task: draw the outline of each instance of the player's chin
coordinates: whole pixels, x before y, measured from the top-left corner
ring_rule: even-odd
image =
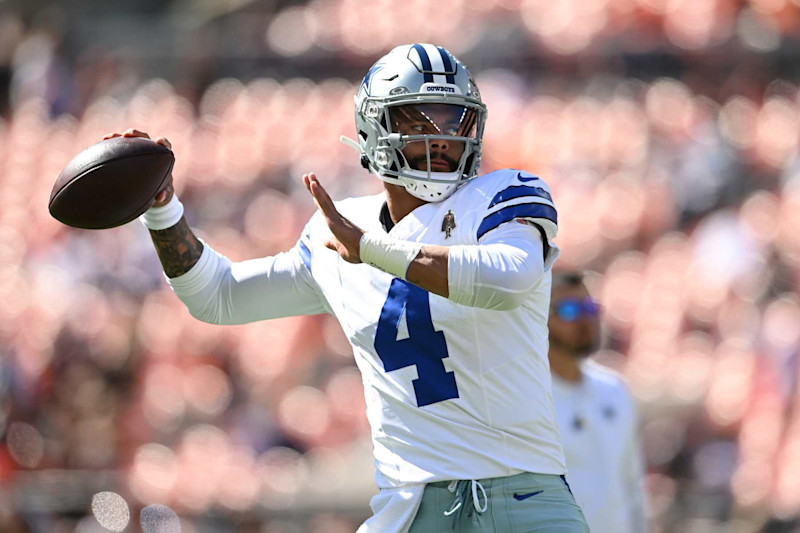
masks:
[[[587,340],[583,342],[578,342],[573,344],[571,352],[576,358],[583,358],[587,357],[595,352],[598,348],[598,343],[593,340]]]

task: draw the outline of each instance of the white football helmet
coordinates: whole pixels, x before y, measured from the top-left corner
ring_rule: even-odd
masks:
[[[465,66],[445,48],[429,44],[411,44],[397,47],[375,63],[364,78],[355,99],[355,118],[362,164],[386,182],[402,185],[413,196],[429,202],[438,202],[448,197],[463,183],[475,177],[481,160],[482,139],[487,113],[476,84]]]

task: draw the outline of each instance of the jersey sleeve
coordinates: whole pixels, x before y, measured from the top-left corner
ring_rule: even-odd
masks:
[[[505,223],[516,221],[524,221],[533,225],[540,230],[544,244],[544,262],[545,270],[549,270],[559,255],[559,249],[554,240],[558,231],[558,219],[550,188],[542,179],[522,171],[507,169],[496,171],[490,183],[494,188],[487,191],[490,199],[476,230],[476,237],[480,242]]]
[[[543,261],[543,243],[539,232],[532,227],[524,224],[506,224],[489,234],[479,245],[456,245],[450,247],[448,259],[448,277],[449,299],[461,305],[497,310],[509,310],[520,306],[525,300],[530,292],[539,282],[544,272]]]
[[[192,315],[203,321],[216,324],[239,324],[280,317],[326,313],[330,311],[322,292],[310,273],[310,251],[302,238],[291,250],[272,256],[240,262],[233,262],[204,243],[204,250],[198,263],[186,274],[168,280],[173,290],[186,306]]]

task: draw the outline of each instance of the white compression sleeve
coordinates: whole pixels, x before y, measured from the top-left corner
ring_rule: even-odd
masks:
[[[458,245],[449,247],[448,272],[449,299],[457,303],[468,306],[499,310],[507,310],[515,308],[522,304],[531,289],[538,283],[545,271],[543,256],[543,243],[539,231],[531,225],[509,223],[495,230],[491,238],[478,245]]]
[[[192,315],[202,321],[217,324],[238,324],[279,317],[325,313],[329,311],[321,292],[303,263],[297,247],[274,256],[234,263],[204,243],[204,250],[198,262],[184,275],[167,279],[175,293],[187,307]]]

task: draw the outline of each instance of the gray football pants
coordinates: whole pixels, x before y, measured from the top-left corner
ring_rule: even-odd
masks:
[[[588,533],[589,529],[582,512],[575,500],[563,476],[527,473],[522,473],[513,476],[472,481],[444,482],[431,483],[426,485],[420,507],[408,533],[444,533],[453,531],[467,533]]]

